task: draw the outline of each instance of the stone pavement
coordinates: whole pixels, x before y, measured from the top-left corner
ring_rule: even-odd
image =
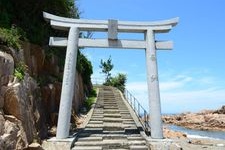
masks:
[[[149,149],[147,145],[146,141],[141,135],[133,118],[130,113],[128,108],[124,102],[120,93],[118,90],[112,87],[101,86],[99,90],[98,97],[94,108],[93,113],[89,121],[84,130],[79,133],[77,137],[77,141],[74,144],[73,150],[89,150],[87,149],[96,150],[103,150],[114,149],[125,150],[129,149],[134,150],[147,150]]]

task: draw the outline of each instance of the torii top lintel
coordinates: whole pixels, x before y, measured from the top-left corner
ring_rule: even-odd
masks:
[[[46,21],[50,23],[52,27],[56,29],[68,31],[70,28],[75,27],[79,29],[79,31],[99,31],[108,32],[108,39],[89,39],[79,38],[78,47],[83,47],[114,48],[137,49],[146,49],[146,40],[124,40],[118,39],[118,32],[141,33],[147,34],[146,33],[151,30],[155,33],[165,33],[170,31],[170,29],[178,23],[179,18],[175,18],[167,20],[150,22],[136,22],[128,21],[106,20],[95,20],[75,19],[62,17],[43,12],[43,15]],[[50,37],[49,44],[51,46],[63,47],[67,46],[68,39],[64,37]],[[172,49],[173,45],[173,41],[155,41],[155,45],[156,49],[167,50]]]
[[[79,19],[75,19],[57,16],[46,12],[43,12],[43,17],[44,17],[46,21],[50,22],[51,26],[56,29],[63,30],[67,30],[71,27],[73,26],[77,26],[81,31],[107,31],[110,20],[109,21],[105,20],[91,20]],[[117,28],[118,32],[129,32],[140,33],[144,33],[147,31],[146,30],[150,29],[154,30],[155,33],[162,33],[167,32],[174,26],[178,23],[179,19],[178,17],[167,20],[157,21],[148,22],[144,22],[124,21],[117,21]]]

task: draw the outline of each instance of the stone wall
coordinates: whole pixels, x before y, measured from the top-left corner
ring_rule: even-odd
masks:
[[[39,142],[48,136],[48,129],[56,125],[57,121],[62,82],[56,81],[47,81],[41,87],[37,80],[40,75],[48,76],[55,75],[62,75],[63,72],[59,69],[57,56],[52,55],[51,57],[47,57],[43,49],[39,46],[28,43],[23,43],[21,51],[16,51],[0,44],[0,149],[21,149],[25,148],[34,141]],[[78,112],[85,98],[84,87],[81,76],[77,72],[76,77],[75,94],[73,102],[73,114]],[[27,66],[28,71],[25,75],[23,80],[20,81],[13,76],[14,70],[14,65],[23,60]]]

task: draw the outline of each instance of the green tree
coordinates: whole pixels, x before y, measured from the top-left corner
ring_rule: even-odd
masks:
[[[111,56],[107,59],[109,60],[103,61],[101,58],[100,66],[98,66],[102,69],[102,73],[104,73],[106,77],[105,79],[105,83],[109,82],[109,81],[111,77],[111,70],[113,69],[114,65],[113,66]]]
[[[117,88],[123,92],[124,92],[125,88],[125,86],[127,79],[126,75],[121,73],[118,73],[118,75],[114,77],[112,77],[109,81],[108,85],[112,86]]]
[[[53,14],[65,17],[78,18],[80,14],[77,7],[76,6],[76,1],[72,0],[38,0],[40,1],[34,0],[0,0],[0,27],[2,27],[10,29],[12,25],[19,27],[25,31],[27,37],[30,42],[41,45],[45,45],[48,41],[49,37],[49,34],[56,34],[55,36],[64,35],[66,34],[58,31],[56,31],[51,29],[49,23],[46,22],[43,18],[43,11],[46,11]]]

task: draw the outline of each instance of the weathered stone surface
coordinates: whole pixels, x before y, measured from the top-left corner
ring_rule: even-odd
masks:
[[[46,150],[63,150],[61,149],[65,150],[69,150],[71,145],[71,141],[59,141],[61,142],[53,141],[45,141],[47,140],[43,141],[42,146],[43,149]]]
[[[42,48],[38,45],[33,44],[26,42],[22,42],[23,53],[24,55],[24,60],[28,67],[29,73],[34,76],[36,76],[42,72],[43,72],[43,70],[45,59],[45,54],[43,48]],[[54,68],[53,65],[52,67]]]
[[[10,54],[0,51],[0,109],[2,109],[4,105],[4,98],[2,93],[4,93],[4,89],[3,86],[6,86],[8,83],[10,79],[10,76],[13,74],[14,70],[14,62],[13,58]]]
[[[43,150],[43,149],[39,143],[32,143],[28,146],[27,150]]]
[[[0,94],[0,109],[2,109],[4,105],[4,99]]]
[[[11,47],[8,47],[4,45],[0,45],[0,51],[10,54],[13,58],[15,64],[21,61],[21,59],[22,61],[24,57],[23,56],[23,51],[21,50],[16,50]]]
[[[4,133],[1,137],[4,147],[3,145],[3,149],[9,150],[14,149],[23,149],[23,148],[28,146],[28,144],[25,133],[23,129],[21,121],[20,121],[13,116],[5,116],[6,118],[4,119],[6,119],[4,123]]]
[[[84,87],[81,75],[78,73],[76,73],[75,84],[75,88],[74,97],[72,105],[73,112],[74,110],[77,114],[79,110],[85,99]]]
[[[56,76],[62,73],[63,70],[59,70],[58,63],[58,59],[55,55],[47,58],[43,49],[39,46],[28,43],[22,43],[22,49],[18,51],[8,47],[0,45],[0,150],[3,146],[1,145],[4,144],[4,149],[21,149],[26,148],[34,140],[38,142],[42,139],[46,138],[48,134],[47,129],[50,126],[56,127],[57,123],[58,111],[59,107],[62,83],[56,82],[55,79],[51,80],[51,75]],[[82,82],[82,78],[78,73],[76,76],[76,89],[77,91],[73,101],[73,112],[78,112],[81,104],[82,104],[85,97],[84,94],[84,87]],[[24,80],[20,81],[13,76],[14,68],[14,64],[16,64],[20,61],[24,61],[28,68],[28,74],[26,74]],[[28,75],[36,77],[43,74],[46,75],[47,79],[50,78],[50,81],[46,81],[47,85],[40,89],[35,80]],[[11,130],[13,135],[10,133],[5,133],[9,128],[5,129],[5,123],[7,120],[7,124],[11,126],[13,130]],[[8,144],[14,145],[11,148]],[[17,131],[17,137],[14,136]],[[10,140],[15,141],[12,144]]]
[[[3,116],[3,115],[0,114],[0,136],[4,134],[4,128],[5,120]]]
[[[7,84],[8,81],[7,80],[9,75],[12,75],[14,71],[14,62],[13,58],[10,54],[0,51],[0,86],[3,85]]]
[[[221,107],[222,108],[213,112],[214,113],[221,114],[225,114],[225,105]]]
[[[36,93],[38,88],[37,87],[36,83],[31,77],[27,76],[26,75],[23,81],[19,83],[15,83],[8,87],[4,95],[4,100],[5,98],[4,105],[4,110],[5,114],[12,115],[22,122],[22,126],[24,129],[28,143],[32,142],[34,137],[37,137],[37,134],[42,134],[44,131],[47,136],[47,128],[45,124],[44,117],[41,113],[42,106],[40,105],[40,101]],[[41,116],[42,117],[42,121],[44,122],[41,122]]]
[[[166,128],[163,129],[163,134],[165,138],[176,139],[183,139],[187,138],[187,135],[183,133],[175,131],[170,130]]]

